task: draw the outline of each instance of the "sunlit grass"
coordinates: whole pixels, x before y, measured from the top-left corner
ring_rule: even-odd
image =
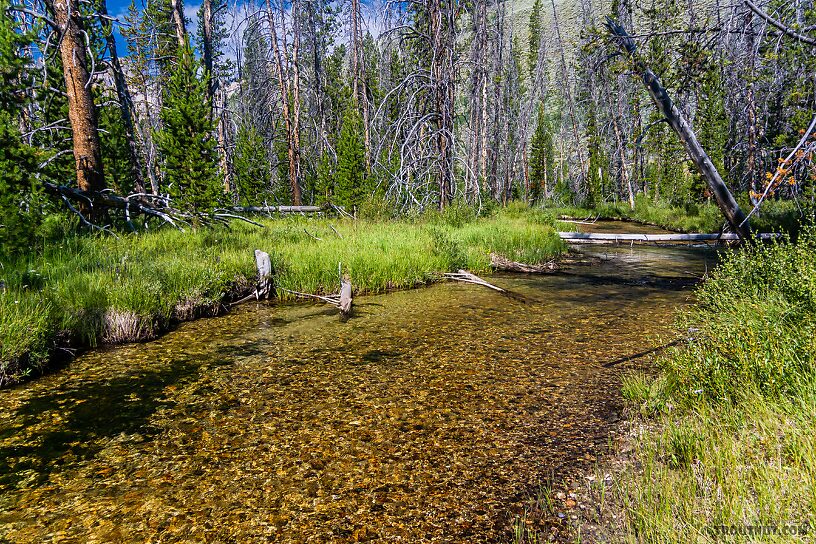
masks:
[[[631,209],[627,202],[603,203],[591,208],[564,206],[547,208],[556,216],[565,216],[577,219],[596,219],[630,220],[660,227],[673,231],[707,233],[718,232],[723,226],[725,221],[722,213],[713,202],[698,203],[679,206],[638,195],[634,209]],[[759,213],[755,214],[751,219],[752,228],[757,232],[784,232],[795,234],[805,214],[794,201],[769,200],[763,203]],[[746,213],[751,209],[750,202],[739,202]]]
[[[632,457],[611,483],[615,506],[606,512],[601,522],[618,529],[620,539],[632,542],[711,542],[722,538],[712,534],[720,527],[748,530],[752,527],[784,527],[788,532],[809,525],[808,534],[777,534],[754,539],[772,542],[804,542],[816,531],[816,317],[816,230],[805,229],[796,244],[780,244],[732,253],[698,292],[699,305],[681,315],[681,331],[692,337],[688,344],[673,350],[662,359],[663,374],[657,379],[634,375],[623,380],[623,395],[633,409]],[[745,534],[734,541],[751,541]],[[614,520],[611,515],[622,511],[624,515]]]
[[[443,273],[465,267],[476,273],[489,273],[491,252],[522,262],[536,263],[549,260],[564,249],[548,215],[517,206],[487,218],[479,218],[464,208],[407,221],[372,221],[298,216],[263,220],[263,229],[239,221],[228,228],[203,229],[189,233],[166,229],[151,233],[113,237],[87,236],[69,237],[57,245],[47,245],[41,254],[26,256],[3,266],[0,276],[6,287],[0,298],[0,384],[11,381],[27,367],[42,366],[57,333],[70,340],[71,346],[94,346],[100,343],[151,339],[177,321],[216,312],[222,304],[250,292],[255,276],[254,249],[270,253],[279,298],[292,299],[291,291],[321,294],[336,292],[339,286],[338,267],[351,276],[357,294],[413,287],[437,280]]]

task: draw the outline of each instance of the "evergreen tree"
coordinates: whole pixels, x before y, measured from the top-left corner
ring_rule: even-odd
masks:
[[[24,37],[15,31],[12,20],[8,16],[6,10],[8,5],[6,0],[0,0],[0,257],[19,251],[30,244],[31,230],[40,219],[40,215],[36,210],[36,193],[33,173],[37,170],[34,150],[23,143],[18,126],[18,121],[23,95],[18,90],[25,87],[22,83],[26,61],[19,53]]]
[[[537,125],[531,141],[530,174],[530,200],[534,201],[547,196],[548,190],[552,188],[554,176],[554,146],[552,134],[546,116],[543,104],[539,104],[537,118]]]
[[[335,193],[335,203],[346,206],[357,206],[364,200],[367,190],[365,183],[365,154],[362,121],[356,108],[350,107],[344,113],[343,122],[337,147],[338,162],[337,167]]]
[[[239,198],[239,204],[243,206],[258,205],[264,202],[270,194],[272,171],[269,160],[266,155],[263,138],[251,124],[242,123],[237,132],[236,143],[233,159],[233,169],[235,184]]]
[[[206,99],[206,82],[198,77],[199,65],[194,56],[191,48],[188,44],[179,51],[176,65],[167,84],[161,116],[163,127],[155,136],[164,161],[165,188],[178,204],[194,212],[201,212],[211,208],[215,205],[222,190],[218,180],[216,143],[212,137],[214,126],[209,114],[209,106]]]
[[[529,38],[528,65],[530,74],[534,74],[538,61],[538,56],[541,39],[541,30],[542,4],[541,0],[535,0],[531,12],[529,23]]]

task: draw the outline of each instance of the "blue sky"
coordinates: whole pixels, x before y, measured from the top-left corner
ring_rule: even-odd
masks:
[[[110,15],[115,17],[124,22],[131,2],[131,0],[107,0],[107,8]],[[188,31],[192,36],[196,32],[197,26],[196,14],[200,6],[200,0],[193,2],[184,2],[184,7],[185,15],[188,20]],[[118,52],[120,56],[125,56],[128,54],[127,45],[119,32],[118,25],[115,24]],[[136,5],[141,11],[143,4],[147,0],[135,0]]]

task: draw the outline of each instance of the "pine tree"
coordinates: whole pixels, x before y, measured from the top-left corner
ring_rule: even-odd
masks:
[[[541,30],[542,4],[541,0],[535,0],[531,12],[529,23],[529,38],[528,65],[530,74],[534,74],[538,61],[538,56],[541,39]]]
[[[535,201],[542,197],[546,197],[549,189],[552,188],[554,173],[554,146],[552,133],[547,120],[543,104],[539,104],[537,118],[537,125],[531,141],[530,176],[530,200]]]
[[[206,98],[206,82],[198,77],[199,65],[194,56],[191,48],[188,44],[179,51],[176,65],[167,84],[161,116],[163,127],[155,136],[164,161],[165,177],[165,188],[178,204],[193,212],[201,212],[210,209],[215,205],[222,190],[218,180],[216,143],[212,136],[214,128]]]
[[[337,164],[336,183],[334,195],[336,204],[347,206],[357,206],[362,203],[366,195],[367,189],[365,185],[365,150],[364,146],[362,121],[355,107],[350,107],[344,112],[343,123],[337,147],[338,162]]]
[[[258,205],[264,202],[270,194],[272,171],[270,162],[266,154],[263,138],[252,125],[243,122],[237,131],[236,144],[233,159],[233,168],[235,183],[239,198],[239,204],[243,206]]]
[[[20,112],[22,96],[18,89],[26,85],[20,85],[25,67],[25,59],[18,53],[24,37],[15,31],[12,20],[8,16],[6,10],[8,4],[6,0],[0,0],[0,257],[10,255],[30,245],[31,230],[41,218],[35,208],[36,197],[34,173],[37,169],[34,150],[23,143],[18,126],[18,116]]]

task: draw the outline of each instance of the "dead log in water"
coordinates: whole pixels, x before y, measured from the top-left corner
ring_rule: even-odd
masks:
[[[524,273],[531,274],[550,273],[555,271],[559,268],[557,264],[554,260],[541,264],[530,264],[511,261],[497,254],[491,253],[491,265],[494,269],[504,271]]]
[[[560,238],[571,243],[609,243],[632,242],[700,242],[739,241],[740,235],[733,233],[719,233],[708,234],[704,233],[674,234],[639,234],[592,233],[572,232],[558,232]],[[777,238],[781,235],[775,233],[763,233],[757,235],[762,241]]]
[[[444,276],[449,279],[457,281],[479,285],[504,293],[507,291],[489,283],[475,275],[469,272],[460,269],[457,273],[446,273]]]

